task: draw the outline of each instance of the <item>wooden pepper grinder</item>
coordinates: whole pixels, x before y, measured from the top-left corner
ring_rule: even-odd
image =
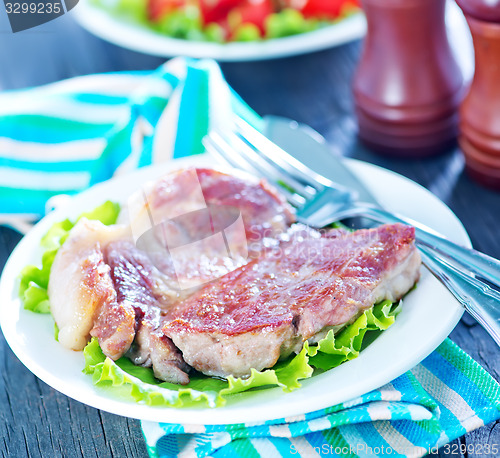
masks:
[[[463,76],[455,60],[447,38],[445,23],[445,0],[360,0],[367,18],[368,30],[361,59],[354,80],[353,89],[360,139],[372,149],[383,154],[401,157],[415,158],[444,153],[455,144],[458,131],[458,117],[457,110],[463,94]]]
[[[466,162],[466,169],[473,178],[486,185],[500,190],[500,0],[457,0],[465,15],[472,34],[475,52],[475,73],[469,91],[460,108],[460,132],[459,143],[464,153]]]

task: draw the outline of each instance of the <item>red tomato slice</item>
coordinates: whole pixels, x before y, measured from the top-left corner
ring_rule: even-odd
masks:
[[[344,8],[351,6],[359,7],[359,0],[307,0],[304,5],[300,10],[304,16],[309,18],[332,19],[338,18],[342,13]]]
[[[204,25],[213,22],[222,23],[226,18],[230,10],[235,7],[242,3],[242,0],[199,0],[199,4]]]
[[[272,0],[243,0],[243,2],[238,6],[230,11],[228,18],[229,25],[233,31],[240,25],[244,23],[250,23],[256,25],[263,36],[265,32],[265,28],[264,26],[266,18],[271,14],[275,12]]]
[[[149,0],[148,2],[147,9],[149,18],[153,21],[157,21],[161,19],[164,15],[183,7],[187,4],[186,0]]]

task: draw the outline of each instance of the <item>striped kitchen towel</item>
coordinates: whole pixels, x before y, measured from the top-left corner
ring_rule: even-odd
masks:
[[[334,456],[363,457],[390,456],[417,457],[438,452],[439,447],[449,448],[448,454],[459,454],[458,449],[453,449],[449,442],[473,430],[500,418],[500,385],[477,363],[456,346],[451,340],[447,339],[440,347],[417,366],[385,386],[349,401],[320,411],[312,412],[292,418],[284,418],[259,424],[206,425],[189,425],[158,423],[143,421],[142,426],[150,457],[259,457],[301,457]],[[486,456],[500,456],[500,444],[492,444],[489,450],[480,450]]]
[[[0,215],[23,215],[27,218],[37,219],[44,214],[46,201],[54,195],[77,193],[93,184],[138,167],[203,152],[202,139],[213,124],[225,123],[234,112],[257,124],[260,119],[226,84],[215,61],[175,58],[153,72],[135,72],[94,75],[76,78],[38,88],[0,93]]]

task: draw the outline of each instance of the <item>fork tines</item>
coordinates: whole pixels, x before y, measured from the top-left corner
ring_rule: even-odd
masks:
[[[293,205],[300,208],[324,188],[320,180],[316,180],[317,174],[306,167],[247,123],[240,118],[236,118],[235,130],[211,131],[204,140],[204,144],[208,151],[232,167],[244,170],[265,178],[270,182],[280,187],[287,200]]]

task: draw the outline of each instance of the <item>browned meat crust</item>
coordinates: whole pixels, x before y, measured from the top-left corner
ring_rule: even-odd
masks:
[[[209,375],[226,376],[230,374],[237,376],[248,375],[252,367],[258,370],[273,366],[278,359],[300,349],[304,341],[312,339],[326,328],[345,324],[352,321],[365,309],[384,299],[396,300],[409,290],[419,277],[420,258],[414,244],[414,228],[402,225],[386,225],[379,228],[348,233],[338,230],[322,235],[311,229],[295,227],[289,241],[205,287],[193,296],[169,310],[163,330],[181,351],[186,362],[198,370]]]

